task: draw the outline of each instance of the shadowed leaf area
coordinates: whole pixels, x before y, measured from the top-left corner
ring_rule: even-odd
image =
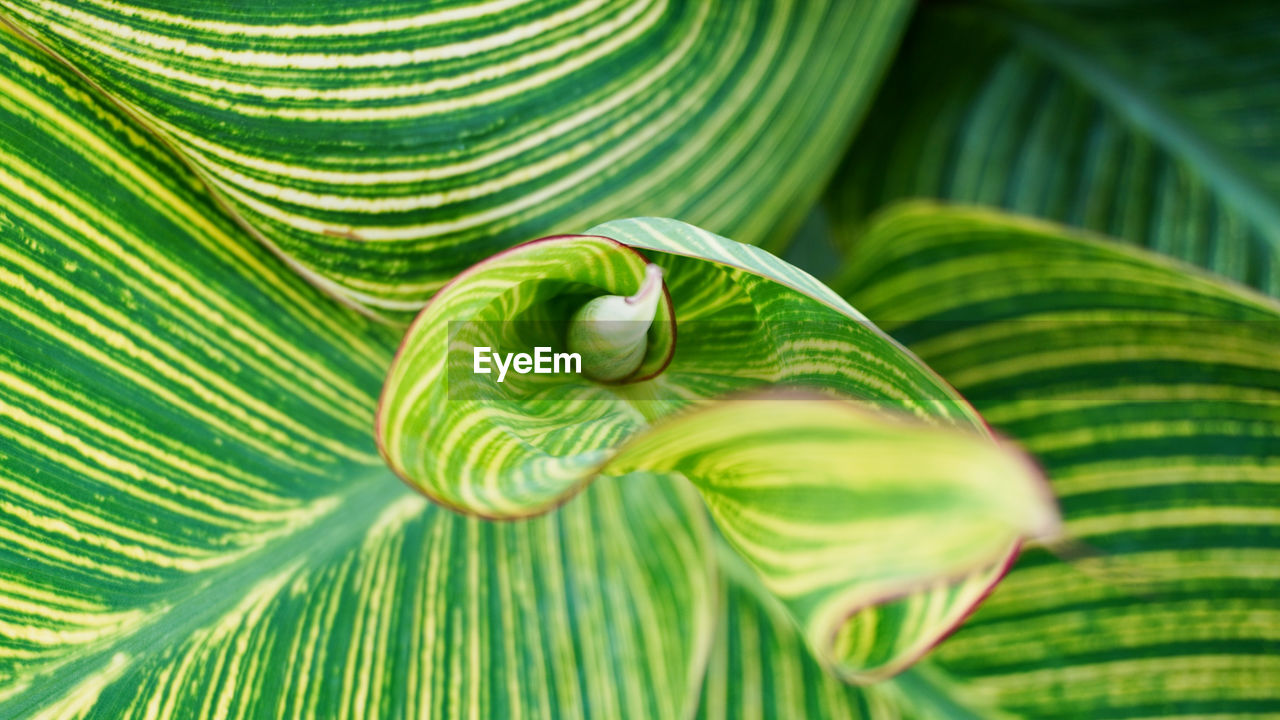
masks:
[[[1273,295],[1280,291],[1280,90],[1280,10],[1271,2],[1085,2],[938,3],[922,5],[869,116],[826,196],[838,240],[846,246],[855,242],[869,214],[896,199],[918,197],[991,205],[1080,226],[1205,267]]]

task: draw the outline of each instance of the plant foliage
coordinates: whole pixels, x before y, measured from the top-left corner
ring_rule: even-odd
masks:
[[[122,105],[137,124],[164,139],[216,191],[228,211],[322,286],[351,301],[382,310],[413,310],[453,275],[494,251],[552,232],[572,232],[615,217],[642,214],[677,216],[749,242],[786,239],[819,192],[900,35],[910,5],[904,0],[780,2],[667,1],[410,3],[297,0],[285,3],[198,3],[163,9],[151,3],[12,1],[0,2],[0,17],[67,62]]]
[[[0,718],[1081,718],[1266,716],[1280,709],[1280,325],[1275,103],[1280,19],[1265,3],[997,2],[921,6],[895,60],[909,2],[524,0],[436,3],[190,3],[0,0]],[[471,371],[475,347],[509,353],[588,346],[588,373],[482,376]],[[833,251],[814,275],[775,256],[824,190]],[[833,183],[828,181],[868,105],[872,109]]]

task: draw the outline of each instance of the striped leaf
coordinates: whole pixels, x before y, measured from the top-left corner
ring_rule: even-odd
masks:
[[[982,210],[910,205],[881,216],[854,251],[846,286],[857,304],[960,388],[992,424],[1033,452],[1046,469],[1062,507],[1068,544],[1056,547],[1067,563],[1042,550],[1029,550],[972,619],[930,656],[933,666],[912,675],[921,696],[948,696],[986,716],[1000,711],[1022,717],[1250,717],[1280,708],[1280,609],[1276,597],[1280,553],[1280,303],[1182,264],[1038,222]]]
[[[410,328],[384,385],[377,435],[386,460],[406,481],[444,505],[481,517],[520,518],[555,508],[600,476],[603,486],[654,473],[672,487],[697,487],[718,529],[791,618],[821,665],[849,680],[868,682],[894,673],[920,656],[963,617],[999,577],[1022,539],[1054,532],[1056,511],[1023,457],[991,441],[977,417],[949,387],[812,277],[762,251],[671,220],[641,219],[605,224],[587,235],[554,237],[522,245],[466,270],[430,302]],[[600,383],[575,373],[479,379],[472,362],[477,346],[508,353],[563,347],[566,330],[555,322],[598,295],[632,295],[644,280],[646,263],[637,246],[662,268],[668,291],[657,311],[658,371],[621,384]],[[720,403],[725,392],[762,391]],[[789,394],[777,387],[818,389]]]
[[[909,9],[908,0],[752,0],[741,2],[642,0],[571,0],[434,3],[372,2],[194,3],[162,9],[152,3],[105,0],[3,0],[0,19],[21,28],[117,98],[136,120],[174,145],[263,240],[295,261],[314,281],[350,300],[382,309],[415,309],[450,277],[485,256],[538,235],[575,230],[615,217],[644,214],[675,215],[751,242],[786,239],[819,193],[897,42]]]
[[[336,305],[283,266],[225,216],[174,158],[69,72],[6,32],[0,32],[0,718],[240,718],[681,717],[691,711],[714,630],[715,579],[708,524],[688,492],[644,477],[593,487],[555,514],[518,524],[489,523],[448,513],[407,488],[384,467],[371,436],[376,397],[397,336]]]
[[[895,696],[893,683],[883,682],[867,686],[847,685],[825,670],[814,660],[789,613],[761,586],[758,578],[732,551],[725,548],[719,554],[724,580],[716,639],[707,668],[698,715],[699,720],[726,720],[742,718],[829,718],[833,720],[852,720],[860,718],[901,718],[905,709]]]
[[[992,205],[1083,227],[1200,265],[1274,295],[1280,293],[1280,55],[1280,8],[1271,1],[1154,3],[1131,1],[1048,3],[1018,0],[996,3],[944,3],[921,8],[866,126],[849,154],[828,198],[839,236],[851,243],[869,213],[899,197],[924,197]]]
[[[603,469],[609,473],[648,470],[684,477],[697,487],[723,536],[757,573],[763,586],[789,610],[817,658],[838,676],[867,683],[897,673],[928,650],[981,600],[1005,571],[1021,538],[1051,536],[1057,529],[1053,504],[1028,463],[1018,454],[952,429],[934,429],[868,412],[851,403],[801,396],[719,403],[669,420],[627,442]]]

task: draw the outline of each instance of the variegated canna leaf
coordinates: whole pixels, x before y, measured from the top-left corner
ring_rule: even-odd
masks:
[[[966,616],[1006,571],[1013,548],[1024,538],[1053,536],[1058,525],[1053,503],[1022,456],[963,433],[900,422],[841,401],[798,395],[720,403],[667,420],[623,445],[603,469],[609,473],[646,469],[685,478],[697,487],[724,538],[741,555],[798,624],[815,656],[838,676],[864,684],[893,675],[917,659]]]
[[[718,553],[724,583],[717,633],[703,685],[698,717],[704,720],[725,720],[741,718],[831,718],[835,720],[855,720],[865,718],[904,718],[906,708],[888,681],[864,686],[844,683],[816,662],[788,611],[761,586],[758,576],[728,547]]]
[[[1280,544],[1280,302],[1186,265],[1036,221],[978,209],[946,209],[918,203],[887,212],[874,223],[853,253],[845,283],[853,301],[957,385],[995,427],[1019,441],[1043,463],[1062,506],[1068,543],[1028,551],[974,617],[909,677],[921,697],[947,696],[979,716],[1058,717],[1253,717],[1280,704],[1280,608],[1275,599]]]
[[[705,515],[679,488],[643,478],[593,487],[555,514],[515,525],[482,522],[434,506],[399,482],[378,457],[371,433],[376,394],[398,337],[339,307],[285,268],[219,211],[191,174],[68,71],[5,32],[0,32],[0,718],[680,717],[692,711],[714,628],[715,576]]]
[[[378,3],[314,2],[158,5],[114,0],[7,0],[0,4],[0,20],[22,29],[98,84],[138,121],[173,144],[261,238],[297,262],[313,281],[350,300],[385,310],[414,310],[449,278],[477,260],[520,241],[554,232],[574,231],[614,217],[649,214],[678,216],[752,243],[786,239],[821,189],[895,46],[911,5],[905,0],[744,1],[582,0],[559,2]]]
[[[1088,229],[1205,267],[1273,295],[1280,295],[1280,60],[1280,13],[1272,1],[1147,3],[1140,0],[1057,2],[1012,1],[929,3],[918,11],[876,103],[827,196],[839,240],[853,244],[870,213],[899,198],[934,198],[995,206]]]
[[[956,624],[996,581],[1023,538],[1052,534],[1057,520],[1053,505],[1022,456],[993,442],[974,413],[949,387],[815,279],[762,251],[671,220],[641,219],[608,223],[583,236],[554,237],[522,245],[468,269],[433,299],[410,328],[387,379],[379,410],[378,441],[390,465],[411,484],[446,506],[483,517],[520,518],[553,509],[590,484],[630,483],[637,473],[657,473],[669,485],[697,487],[720,531],[800,629],[809,648],[826,669],[862,683],[889,675],[913,661]],[[645,369],[623,384],[598,383],[576,373],[477,378],[472,362],[478,347],[509,355],[542,346],[560,350],[571,332],[557,322],[597,295],[630,295],[642,286],[648,261],[661,267],[668,295],[659,303]],[[822,392],[779,393],[778,387],[810,387]],[[724,402],[717,399],[734,392],[758,392]]]

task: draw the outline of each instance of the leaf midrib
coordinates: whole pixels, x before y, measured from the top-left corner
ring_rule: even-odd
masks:
[[[119,652],[127,654],[130,668],[144,662],[153,650],[180,647],[184,639],[216,622],[243,600],[245,591],[299,563],[314,567],[355,546],[388,507],[413,492],[383,467],[370,468],[333,497],[333,508],[290,533],[281,536],[223,568],[187,579],[171,589],[166,610],[135,629],[57,667],[50,674],[29,676],[30,687],[0,703],[0,717],[27,717],[58,701],[92,675],[105,669]]]

